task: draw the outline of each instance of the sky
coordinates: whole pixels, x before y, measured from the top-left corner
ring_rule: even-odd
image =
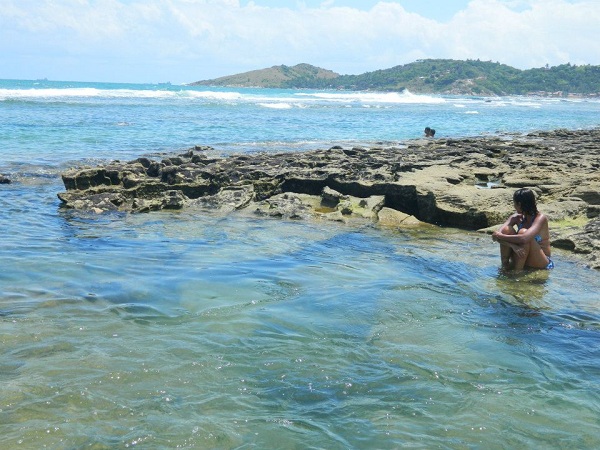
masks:
[[[0,79],[46,79],[50,80],[181,84],[280,65],[310,64],[344,74],[360,74],[429,58],[470,59],[498,62],[522,69],[570,63],[600,65],[600,0],[257,0],[0,0]]]

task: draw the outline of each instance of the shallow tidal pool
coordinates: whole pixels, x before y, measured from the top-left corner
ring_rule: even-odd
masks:
[[[366,225],[358,229],[340,224],[281,221],[242,215],[219,216],[198,212],[97,216],[57,209],[41,221],[23,221],[21,230],[29,236],[25,244],[16,233],[6,237],[0,251],[3,268],[0,277],[0,434],[5,448],[242,448],[389,449],[405,447],[428,448],[595,448],[600,446],[600,350],[599,276],[564,253],[556,252],[556,270],[509,276],[499,273],[497,250],[488,235],[439,229],[407,231],[382,230]]]

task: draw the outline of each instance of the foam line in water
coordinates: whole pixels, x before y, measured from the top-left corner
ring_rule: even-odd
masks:
[[[342,102],[346,103],[350,102],[371,103],[428,103],[437,104],[446,102],[444,98],[425,95],[415,95],[404,89],[403,93],[393,92],[388,93],[374,92],[342,92],[330,93],[326,92],[302,93],[295,94],[299,97],[313,98],[323,100],[334,102]]]
[[[44,89],[0,89],[0,100],[23,99],[29,100],[42,99],[55,99],[92,98],[136,98],[140,99],[147,98],[165,99],[178,98],[192,98],[222,100],[226,101],[239,100],[245,96],[237,92],[205,91],[183,90],[160,90],[110,89],[84,88],[46,88]]]
[[[266,108],[277,109],[290,109],[293,107],[290,103],[284,102],[279,102],[277,103],[258,103],[258,105]]]
[[[321,91],[297,93],[289,97],[279,97],[275,102],[273,96],[256,92],[250,93],[234,91],[223,91],[184,89],[175,90],[153,89],[102,89],[90,87],[70,88],[14,89],[0,89],[0,100],[73,99],[97,98],[168,99],[198,99],[220,101],[243,101],[257,104],[266,108],[288,109],[296,106],[300,107],[307,103],[332,103],[345,104],[349,103],[370,104],[437,104],[446,102],[443,98],[425,95],[416,95],[406,91],[400,93],[394,92],[388,93],[366,92],[325,92]]]

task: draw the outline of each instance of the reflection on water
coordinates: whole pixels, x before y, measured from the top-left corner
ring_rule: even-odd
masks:
[[[546,286],[549,281],[551,270],[531,270],[514,273],[499,271],[499,275],[495,278],[496,282],[496,289],[502,293],[504,301],[511,302],[515,304],[534,309],[543,308],[550,309],[550,305],[545,303],[548,291]]]
[[[0,275],[0,383],[0,434],[9,448],[112,448],[138,445],[143,448],[304,448],[495,447],[594,448],[600,444],[595,428],[599,412],[598,287],[598,276],[557,252],[558,269],[506,276],[498,272],[497,248],[487,236],[448,230],[383,231],[369,226],[357,230],[340,224],[289,222],[236,215],[224,217],[199,212],[92,216],[58,209],[41,223],[25,212],[19,225],[30,238],[26,246],[16,234],[7,235],[0,252],[4,267]]]

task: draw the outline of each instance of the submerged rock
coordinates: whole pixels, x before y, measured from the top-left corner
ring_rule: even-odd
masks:
[[[400,226],[415,226],[422,223],[476,230],[496,226],[513,212],[512,195],[516,188],[529,187],[536,191],[539,208],[549,216],[555,245],[584,255],[593,267],[600,268],[598,218],[600,214],[600,129],[576,131],[539,132],[516,138],[491,137],[455,139],[417,140],[402,146],[345,149],[340,146],[300,153],[237,155],[224,158],[209,158],[206,153],[207,147],[195,147],[180,155],[167,157],[158,162],[144,157],[128,162],[113,162],[104,166],[71,169],[62,175],[66,191],[58,195],[65,207],[101,211],[145,212],[159,209],[197,207],[215,208],[226,212],[245,209],[264,215],[294,219],[321,218],[338,221],[367,220]]]

